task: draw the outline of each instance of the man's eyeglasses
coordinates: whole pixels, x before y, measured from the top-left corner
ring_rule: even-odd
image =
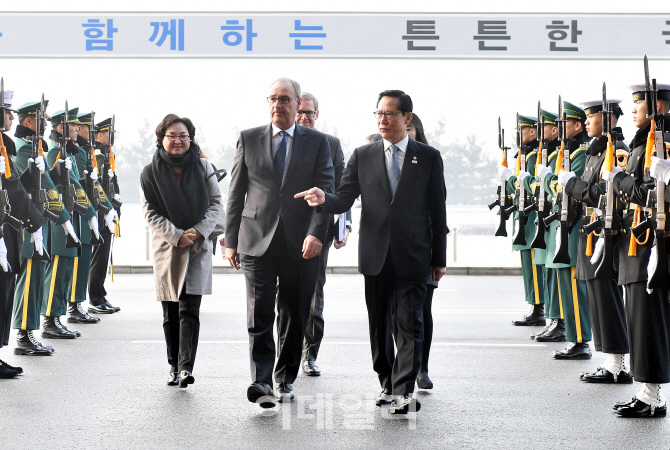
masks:
[[[376,111],[374,112],[373,113],[376,119],[381,119],[384,117],[388,120],[393,120],[393,118],[398,114],[405,114],[401,112],[384,112]]]
[[[190,136],[188,135],[178,135],[180,136],[174,135],[165,135],[166,138],[171,142],[180,141],[185,142],[190,141]]]
[[[297,97],[292,97],[284,96],[278,97],[270,96],[272,97],[267,97],[267,99],[268,103],[272,104],[278,101],[279,103],[283,104],[287,104],[293,99],[297,99]]]
[[[311,118],[315,117],[316,113],[316,111],[297,111],[296,115],[299,116],[305,116]]]

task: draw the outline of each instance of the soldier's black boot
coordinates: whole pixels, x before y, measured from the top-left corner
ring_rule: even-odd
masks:
[[[84,323],[88,324],[100,322],[100,318],[91,316],[86,312],[83,309],[80,302],[69,302],[68,305],[68,312],[67,323]]]
[[[546,325],[546,320],[544,314],[544,304],[533,304],[528,314],[524,315],[524,317],[520,320],[513,320],[512,324],[516,326],[542,326]]]
[[[546,325],[543,329],[537,332],[530,334],[530,339],[534,339],[546,333],[552,329],[556,326],[556,321],[559,319],[551,319]]]
[[[45,316],[42,329],[42,338],[69,339],[74,339],[77,337],[74,333],[67,331],[60,325],[60,321],[56,322],[59,317],[53,317]]]
[[[64,326],[60,320],[60,317],[54,317],[54,321],[58,327],[64,330],[65,332],[73,334],[76,338],[81,337],[81,333],[79,331],[73,330],[69,330],[65,325]]]
[[[541,342],[561,342],[565,341],[565,323],[563,319],[555,319],[552,323],[549,329],[544,333],[540,335],[535,337],[535,340]]]
[[[7,364],[0,360],[0,379],[8,379],[16,377],[19,373],[19,372],[9,367]]]
[[[590,359],[592,356],[588,343],[580,343],[570,342],[564,350],[558,351],[553,351],[553,358],[556,359],[567,360]]]
[[[17,336],[17,341],[14,350],[14,354],[19,355],[42,356],[51,356],[53,349],[51,351],[43,346],[35,339],[32,333],[32,330],[19,330]]]

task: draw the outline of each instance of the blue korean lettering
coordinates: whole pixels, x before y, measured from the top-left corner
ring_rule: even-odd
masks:
[[[184,51],[184,19],[172,19],[168,22],[150,22],[150,26],[154,27],[153,33],[149,39],[152,42],[156,41],[154,45],[161,47],[167,38],[170,37],[170,50]],[[160,30],[161,32],[160,38],[158,38],[159,32]]]
[[[303,32],[306,31],[323,31],[323,26],[305,26],[301,25],[301,20],[295,20],[295,31],[303,31],[300,33],[289,33],[289,37],[294,38],[301,38],[301,39],[295,39],[295,50],[323,50],[323,46],[319,45],[303,45],[302,42],[302,38],[325,38],[327,33]]]
[[[236,46],[242,43],[243,37],[240,31],[245,31],[245,26],[239,24],[240,20],[226,20],[226,25],[221,26],[221,30],[228,31],[224,34],[222,39],[225,45],[230,46]],[[252,51],[252,42],[253,38],[257,37],[257,33],[254,33],[252,29],[252,19],[246,19],[246,51]]]
[[[84,34],[86,38],[86,51],[113,51],[113,34],[118,32],[118,28],[113,27],[113,19],[107,19],[105,24],[98,19],[88,19],[86,23],[82,24],[82,27],[85,28]],[[105,35],[106,39],[100,39]]]

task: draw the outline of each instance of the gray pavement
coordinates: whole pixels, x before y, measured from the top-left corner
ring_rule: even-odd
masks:
[[[0,445],[4,448],[306,448],[460,448],[569,449],[670,448],[670,419],[634,420],[618,418],[611,409],[613,402],[630,399],[640,386],[598,386],[579,382],[578,373],[595,368],[604,359],[597,353],[591,361],[552,361],[550,353],[564,344],[538,344],[527,337],[535,328],[511,327],[510,321],[526,312],[520,277],[447,276],[435,293],[433,310],[436,328],[429,372],[436,389],[418,393],[424,407],[418,414],[395,420],[373,403],[380,386],[371,366],[362,275],[330,275],[326,287],[326,333],[318,363],[324,374],[318,378],[300,377],[294,385],[297,402],[266,411],[248,402],[245,393],[250,380],[246,328],[244,281],[241,275],[215,275],[213,296],[205,297],[201,312],[201,337],[194,373],[197,382],[186,390],[164,384],[168,372],[161,323],[161,310],[153,295],[152,275],[116,275],[114,284],[108,283],[109,299],[123,311],[103,317],[101,324],[72,326],[84,335],[75,341],[45,341],[57,348],[54,357],[21,357],[12,355],[11,346],[0,350],[0,358],[25,368],[25,375],[12,380],[0,380]]]

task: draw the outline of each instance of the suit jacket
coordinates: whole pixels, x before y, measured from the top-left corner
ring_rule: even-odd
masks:
[[[341,184],[335,194],[326,194],[326,202],[318,209],[324,213],[341,213],[349,209],[357,197],[361,195],[362,209],[359,245],[359,271],[365,275],[378,275],[381,271],[389,250],[396,274],[404,278],[425,282],[429,276],[431,266],[446,267],[446,192],[441,155],[436,149],[410,139],[408,145],[396,194],[392,196],[384,157],[383,140],[357,148],[348,162]]]
[[[242,131],[238,140],[236,154],[232,171],[227,205],[225,235],[227,247],[237,248],[238,253],[253,256],[262,256],[269,246],[281,217],[290,258],[302,258],[302,246],[306,236],[311,235],[325,242],[329,216],[319,215],[302,199],[294,199],[295,194],[316,186],[327,192],[333,192],[334,174],[329,145],[325,134],[296,124],[288,167],[283,181],[277,178],[274,171],[271,143],[271,124]]]

